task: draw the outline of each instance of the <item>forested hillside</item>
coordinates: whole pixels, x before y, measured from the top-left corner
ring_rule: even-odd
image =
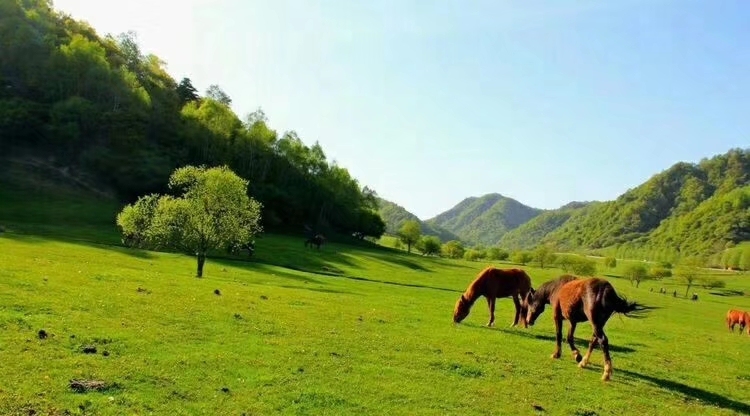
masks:
[[[399,205],[378,197],[379,212],[386,225],[386,232],[393,235],[397,234],[405,222],[410,220],[417,221],[420,225],[423,234],[437,236],[441,241],[445,242],[460,239],[456,235],[440,227],[432,225],[420,220],[418,217]]]
[[[565,207],[544,213],[506,235],[499,245],[508,248],[530,248],[540,244],[550,244],[561,250],[606,249],[624,257],[648,257],[660,259],[675,259],[687,256],[700,256],[705,258],[750,238],[750,149],[733,149],[725,154],[706,159],[696,164],[678,163],[651,178],[643,184],[628,191],[613,201],[593,203],[583,207]]]
[[[651,245],[669,245],[679,252],[696,253],[709,249],[713,251],[721,249],[728,242],[738,242],[747,238],[748,226],[746,219],[750,208],[742,200],[743,193],[736,190],[750,183],[750,150],[734,149],[723,155],[703,160],[699,164],[678,163],[653,177],[643,184],[627,192],[615,200],[595,206],[585,215],[574,217],[546,236],[544,240],[566,248],[600,248],[622,244],[626,242],[640,246]],[[660,231],[651,235],[661,224],[666,221]],[[705,200],[707,205],[700,209]],[[670,225],[671,221],[680,226]]]
[[[425,221],[429,224],[447,229],[455,234],[465,241],[490,245],[494,245],[498,243],[504,234],[540,214],[542,210],[529,207],[514,200],[498,194],[489,194],[481,197],[471,197],[462,201],[454,207],[432,219]]]
[[[188,78],[177,82],[165,71],[165,64],[157,56],[143,54],[133,33],[102,37],[86,24],[53,10],[49,0],[0,0],[0,139],[1,157],[47,164],[87,181],[93,186],[111,191],[124,201],[152,192],[163,192],[169,175],[176,167],[186,165],[226,165],[250,182],[249,193],[263,204],[263,221],[266,228],[288,227],[298,231],[306,224],[314,228],[328,228],[347,233],[358,232],[374,236],[382,235],[385,225],[378,214],[375,193],[359,184],[346,169],[328,161],[320,144],[308,146],[292,131],[279,134],[269,126],[261,110],[240,119],[230,108],[231,97],[214,84],[201,96]]]
[[[528,221],[517,228],[510,231],[503,236],[499,243],[500,246],[506,248],[514,250],[521,249],[531,249],[539,245],[547,235],[561,226],[573,217],[584,216],[594,207],[602,203],[597,202],[591,203],[584,203],[574,202],[557,209],[546,211]]]

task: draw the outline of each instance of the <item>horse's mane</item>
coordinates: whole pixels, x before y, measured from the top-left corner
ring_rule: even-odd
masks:
[[[538,299],[545,303],[549,303],[551,296],[560,288],[566,283],[578,278],[575,276],[566,274],[561,276],[556,279],[546,282],[539,286],[534,293],[534,299]]]

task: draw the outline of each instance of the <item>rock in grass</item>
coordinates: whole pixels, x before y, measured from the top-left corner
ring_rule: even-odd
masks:
[[[219,296],[221,295],[221,291],[219,289],[215,289],[214,292],[214,294]]]
[[[48,336],[47,332],[43,329],[40,329],[38,332],[38,338],[42,340],[46,339]]]
[[[70,380],[69,385],[71,389],[77,392],[81,393],[91,391],[99,391],[107,389],[109,386],[106,382],[99,380]]]
[[[230,391],[231,390],[227,387],[222,387],[221,391],[224,393],[229,393]]]
[[[82,348],[82,352],[86,354],[95,354],[97,353],[97,349],[96,346],[91,345],[87,345]]]

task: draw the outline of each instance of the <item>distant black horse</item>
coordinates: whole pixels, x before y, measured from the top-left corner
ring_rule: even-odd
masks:
[[[227,252],[234,255],[238,255],[244,250],[248,250],[248,257],[252,257],[254,253],[255,249],[255,241],[250,241],[246,243],[235,243],[231,245],[227,248]]]
[[[305,242],[305,247],[311,246],[315,245],[317,249],[320,249],[320,246],[325,243],[325,238],[322,234],[318,234],[308,239]]]

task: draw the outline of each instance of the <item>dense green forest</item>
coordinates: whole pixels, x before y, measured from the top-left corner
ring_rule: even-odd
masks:
[[[133,33],[102,37],[86,24],[54,10],[48,0],[0,0],[0,147],[5,158],[48,166],[99,189],[105,190],[128,202],[140,195],[164,191],[170,174],[176,167],[187,165],[227,166],[250,182],[249,193],[263,204],[263,222],[266,229],[288,228],[300,232],[304,224],[314,229],[379,237],[386,227],[377,211],[376,193],[358,183],[346,169],[329,161],[318,142],[309,147],[292,131],[279,134],[268,125],[265,115],[259,110],[241,119],[230,109],[231,97],[214,84],[201,96],[188,79],[175,80],[166,72],[164,63],[156,56],[142,53]]]
[[[584,216],[594,207],[601,203],[600,202],[588,203],[573,202],[557,209],[544,211],[543,213],[533,218],[527,222],[503,235],[499,243],[500,246],[509,249],[522,249],[527,250],[538,246],[545,236],[560,227],[574,216]]]
[[[562,250],[593,249],[627,258],[639,257],[668,261],[684,257],[709,257],[723,252],[725,248],[750,239],[750,150],[734,149],[725,154],[706,159],[696,164],[678,163],[651,178],[643,184],[626,192],[615,200],[581,207],[567,207],[543,213],[504,237],[500,244],[508,249],[529,248],[542,244],[552,245]]]
[[[379,212],[386,224],[386,233],[393,235],[397,235],[406,221],[416,221],[420,224],[421,232],[425,235],[438,237],[441,241],[445,242],[460,239],[456,235],[445,229],[432,225],[420,220],[417,216],[407,210],[403,207],[395,203],[379,198],[378,200]]]
[[[489,194],[479,197],[471,197],[464,200],[449,210],[425,222],[428,224],[443,228],[457,235],[463,240],[468,242],[489,245],[497,244],[504,234],[540,214],[542,210],[529,207],[513,199],[497,194]]]

